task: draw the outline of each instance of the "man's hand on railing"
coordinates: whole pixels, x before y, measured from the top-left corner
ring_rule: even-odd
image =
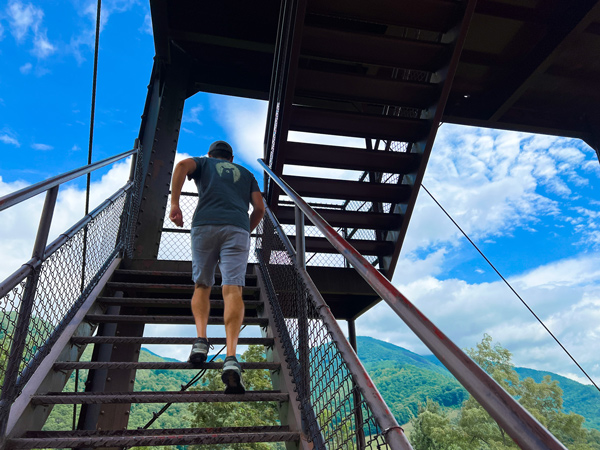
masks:
[[[179,206],[180,205],[173,205],[172,203],[169,218],[175,225],[179,227],[183,227],[183,218],[181,210]]]

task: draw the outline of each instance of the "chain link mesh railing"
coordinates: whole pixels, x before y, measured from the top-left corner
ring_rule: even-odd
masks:
[[[180,208],[182,212],[184,225],[181,229],[171,222],[168,216],[169,211],[168,207],[164,218],[158,255],[158,260],[168,260],[191,261],[191,248],[190,235],[191,223],[198,199],[198,193],[182,192],[180,198]],[[256,263],[257,261],[255,256],[256,238],[253,234],[251,238],[249,263]],[[169,194],[167,205],[170,205],[171,198]],[[252,212],[252,207],[250,207],[249,214]]]
[[[378,449],[387,448],[384,432],[354,381],[347,364],[321,313],[294,264],[294,256],[289,254],[271,219],[267,215],[262,223],[257,245],[257,252],[262,275],[267,287],[267,295],[273,311],[276,326],[282,339],[288,365],[295,381],[298,399],[301,405],[304,430],[317,448],[356,449]]]
[[[49,352],[52,345],[104,273],[109,264],[117,255],[123,244],[118,239],[120,226],[127,194],[124,192],[94,217],[86,226],[80,229],[45,259],[35,271],[37,275],[37,285],[35,290],[21,363],[18,369],[18,381],[14,388],[16,395],[28,380],[42,358]],[[0,379],[4,379],[12,339],[18,319],[27,279],[24,279],[0,300],[2,319],[0,335]],[[86,266],[83,274],[83,240],[86,233],[88,242],[86,250]]]
[[[0,298],[0,309],[1,307],[0,319],[0,386],[3,384],[5,376],[6,366],[9,356],[12,340],[16,327],[19,315],[19,307],[23,299],[26,282],[26,278],[13,287],[4,297]]]
[[[143,164],[142,150],[137,140],[135,145],[138,149],[138,154],[134,156],[133,165],[133,175],[132,179],[134,188],[130,190],[129,197],[127,201],[127,207],[124,212],[126,212],[127,216],[126,220],[122,221],[122,228],[121,232],[126,236],[125,252],[129,258],[133,258],[133,255],[136,229],[138,225],[138,218],[141,201]]]
[[[134,166],[133,179],[80,221],[45,248],[41,247],[39,257],[34,257],[20,269],[0,284],[0,384],[2,391],[0,414],[0,431],[4,430],[10,406],[76,313],[92,292],[110,265],[119,254],[127,251],[134,235],[135,221],[134,202],[138,199],[141,185],[140,164]],[[49,228],[48,222],[43,228]]]

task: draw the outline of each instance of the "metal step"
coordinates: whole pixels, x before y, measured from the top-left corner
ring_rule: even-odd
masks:
[[[191,302],[191,298],[180,298],[176,299],[170,298],[155,298],[133,297],[99,297],[97,301],[101,304],[108,305],[134,306],[143,307],[186,308],[190,308]],[[244,300],[245,309],[255,309],[260,307],[264,304],[262,301],[254,300]],[[210,300],[210,304],[211,308],[220,309],[224,308],[224,300]]]
[[[395,79],[385,79],[366,76],[328,72],[315,70],[299,69],[297,77],[295,95],[301,97],[312,97],[354,102],[361,102],[423,109],[427,108],[436,102],[439,96],[439,86],[434,84],[403,81]]]
[[[195,337],[132,337],[110,336],[75,336],[71,338],[71,342],[76,345],[99,344],[130,344],[153,345],[192,345],[196,339]],[[274,345],[274,340],[271,338],[263,338],[241,337],[238,340],[238,345],[261,345],[269,347]],[[226,338],[214,338],[208,338],[211,345],[226,345]]]
[[[390,241],[383,241],[365,240],[351,239],[347,241],[360,253],[364,255],[375,256],[386,256],[392,254],[394,250],[394,243]],[[306,237],[306,252],[339,254],[329,242],[326,238]],[[295,236],[290,236],[291,243],[295,246]]]
[[[195,324],[194,319],[192,315],[180,316],[145,315],[118,315],[96,314],[86,315],[86,321],[93,323],[119,323],[174,324]],[[245,317],[243,323],[247,325],[257,325],[265,327],[269,324],[268,318]],[[208,319],[208,325],[216,325],[223,324],[223,317],[213,316]]]
[[[315,208],[315,211],[329,223],[333,227],[355,228],[381,230],[396,230],[400,228],[403,215],[397,214],[334,210],[335,209]],[[293,207],[283,206],[279,206],[277,210],[277,217],[281,224],[295,224],[295,211]],[[306,225],[312,225],[309,219],[305,217],[305,221]]]
[[[180,445],[225,444],[257,442],[275,442],[296,441],[300,439],[300,434],[296,432],[291,432],[287,426],[266,426],[264,427],[233,427],[209,428],[170,429],[99,431],[27,432],[24,437],[11,439],[7,443],[8,448],[15,449],[48,448],[67,448],[86,447],[90,448],[109,447],[123,447]]]
[[[301,55],[341,61],[424,71],[434,72],[445,66],[451,55],[452,46],[432,42],[402,39],[387,36],[362,33],[357,33],[310,26],[305,26],[302,39]]]
[[[244,394],[226,394],[222,391],[196,391],[127,392],[119,393],[115,392],[89,393],[84,392],[72,393],[49,393],[45,395],[36,395],[32,397],[31,404],[36,405],[79,404],[119,404],[142,403],[205,403],[228,402],[281,402],[288,401],[290,395],[277,391],[248,391]]]
[[[293,106],[290,115],[290,130],[335,135],[387,140],[402,142],[416,142],[425,138],[429,131],[429,123],[423,120],[402,118],[390,116],[370,115],[324,110],[297,106]]]
[[[129,279],[149,277],[154,280],[162,278],[181,278],[191,282],[192,278],[192,271],[180,271],[149,270],[116,269],[114,273],[113,277],[126,277]],[[245,278],[247,284],[255,284],[258,275],[251,273],[246,273]],[[215,280],[220,283],[222,279],[217,267],[215,275]]]
[[[223,366],[223,362],[207,362],[200,364],[192,364],[185,362],[170,362],[166,361],[162,362],[101,362],[72,361],[68,362],[56,362],[53,367],[57,371],[62,370],[67,371],[79,369],[88,369],[92,370],[105,369],[125,369],[148,370],[160,370],[211,369],[220,370]],[[240,362],[240,365],[243,370],[253,370],[257,369],[273,370],[277,370],[281,367],[279,363],[271,362]]]
[[[458,2],[450,0],[371,0],[366,8],[363,0],[309,0],[307,6],[307,13],[341,17],[369,22],[422,29],[426,30],[444,32],[451,28],[461,16],[462,10]]]
[[[191,296],[194,290],[194,286],[191,282],[187,284],[150,283],[115,282],[111,281],[106,283],[106,287],[113,291],[159,293],[169,293],[175,295],[189,295]],[[260,292],[259,288],[255,286],[244,286],[242,292],[243,296],[258,296]],[[223,288],[215,286],[212,290],[211,294],[214,295],[221,292]]]
[[[293,142],[284,142],[282,146],[282,151],[285,156],[285,163],[290,164],[317,167],[324,167],[340,169],[363,171],[367,169],[374,172],[408,174],[417,170],[421,159],[419,154],[413,153],[369,150],[357,148],[313,144]]]
[[[281,178],[288,183],[301,197],[308,197],[334,199],[392,203],[405,203],[410,197],[412,188],[408,185],[398,184],[384,184],[364,182],[340,180],[315,178],[285,175]]]

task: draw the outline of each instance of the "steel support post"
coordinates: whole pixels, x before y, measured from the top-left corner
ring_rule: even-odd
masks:
[[[97,425],[101,410],[104,405],[98,404],[82,404],[79,415],[77,430],[95,430]],[[105,388],[108,369],[98,369],[94,370],[89,370],[87,380],[85,384],[85,392],[103,392]],[[113,346],[110,344],[95,344],[92,356],[92,361],[107,362],[111,361],[112,350]],[[116,336],[117,323],[103,323],[99,325],[97,336]],[[119,314],[120,310],[120,306],[111,306],[106,309],[106,314],[115,315]],[[118,292],[114,297],[122,297],[124,293]]]
[[[296,265],[300,268],[305,268],[306,263],[305,250],[305,237],[304,216],[303,212],[297,207],[295,207],[295,225],[296,235],[295,239],[296,247]]]
[[[352,381],[353,385],[354,418],[355,416],[355,428],[357,436],[357,445],[358,449],[362,449],[366,448],[366,441],[363,426],[364,420],[362,412],[362,405],[360,396],[356,382],[353,377]],[[347,321],[348,325],[349,341],[355,353],[358,354],[355,323],[354,319],[350,319]]]
[[[169,189],[174,163],[184,104],[188,93],[189,71],[189,61],[173,48],[171,63],[167,64],[156,61],[153,72],[150,91],[147,98],[144,116],[140,133],[143,157],[141,199],[134,241],[134,258],[153,259],[157,258],[163,224],[169,193]]]
[[[35,298],[35,294],[42,264],[38,264],[27,279],[22,300],[20,305],[18,318],[13,337],[0,399],[0,448],[4,447],[9,411],[13,402],[19,394],[19,389],[17,385],[19,370],[22,360]],[[42,262],[47,242],[58,193],[59,186],[55,186],[47,191],[44,205],[32,254],[32,260]]]
[[[310,356],[309,333],[309,326],[307,314],[308,306],[304,288],[299,280],[296,289],[296,293],[301,296],[298,300],[299,309],[297,320],[298,320],[299,338],[299,359],[301,370],[302,383],[303,385],[301,392],[302,397],[300,401],[311,403],[310,396],[311,391],[310,384]],[[305,269],[305,246],[304,223],[304,215],[299,208],[295,208],[296,248],[296,265],[301,269]],[[303,431],[307,430],[303,424]]]
[[[103,405],[97,424],[97,430],[120,430],[127,429],[131,406],[131,403],[125,404],[109,404]],[[133,392],[135,383],[136,369],[111,369],[107,371],[106,382],[104,392]],[[141,348],[141,343],[125,343],[112,345],[111,358],[111,362],[138,362]],[[115,332],[117,336],[126,337],[143,337],[144,327],[144,323],[119,323]],[[138,314],[142,315],[147,313],[146,308],[127,308],[121,307],[121,314],[125,315],[134,314]]]

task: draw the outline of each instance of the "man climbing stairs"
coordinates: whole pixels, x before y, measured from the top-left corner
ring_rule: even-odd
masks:
[[[154,337],[144,336],[146,325],[155,324],[182,325],[194,323],[190,310],[190,300],[193,289],[190,264],[170,261],[130,261],[117,269],[96,301],[100,311],[86,314],[85,320],[97,326],[97,332],[92,336],[73,336],[70,343],[77,346],[94,345],[91,361],[55,361],[53,371],[72,372],[76,370],[89,370],[84,392],[39,392],[30,399],[30,409],[47,416],[54,405],[81,405],[76,430],[47,431],[31,430],[12,435],[6,448],[123,448],[135,446],[225,444],[259,442],[286,442],[294,448],[298,447],[301,433],[293,414],[283,414],[284,419],[268,426],[225,427],[165,429],[127,429],[132,405],[136,403],[157,403],[275,402],[282,411],[288,411],[292,386],[286,386],[285,377],[280,377],[276,384],[281,388],[264,391],[248,391],[244,394],[226,394],[222,391],[186,390],[167,392],[135,391],[135,377],[137,370],[187,370],[191,379],[200,370],[222,370],[223,361],[213,361],[194,365],[187,362],[139,362],[139,356],[142,345],[160,344],[169,345],[191,344],[195,338],[171,336]],[[277,352],[270,319],[265,316],[264,299],[257,281],[256,266],[249,265],[243,295],[247,313],[243,324],[248,327],[261,326],[263,337],[241,337],[240,345],[264,345],[271,361],[265,362],[243,361],[240,365],[244,371],[267,370],[276,378],[281,371],[281,363],[273,361],[272,355]],[[210,325],[223,325],[223,303],[219,286],[212,288]],[[225,344],[225,338],[209,338],[212,345]],[[162,327],[173,329],[178,336],[177,327]],[[217,285],[221,282],[217,275]]]

